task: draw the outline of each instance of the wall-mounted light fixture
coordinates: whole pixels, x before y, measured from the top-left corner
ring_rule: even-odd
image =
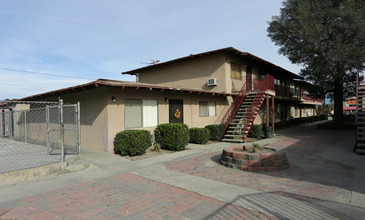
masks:
[[[116,100],[116,99],[113,95],[111,98],[112,102],[115,102]]]

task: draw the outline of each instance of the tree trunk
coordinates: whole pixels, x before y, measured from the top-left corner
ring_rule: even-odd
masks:
[[[343,119],[343,80],[338,78],[336,78],[334,84],[334,119],[335,123],[342,123]]]

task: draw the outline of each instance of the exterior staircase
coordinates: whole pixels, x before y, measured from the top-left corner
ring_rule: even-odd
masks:
[[[243,143],[245,140],[248,134],[261,107],[264,100],[263,94],[259,99],[259,101],[253,104],[254,99],[258,92],[249,92],[246,96],[240,107],[233,118],[231,122],[226,130],[224,137],[222,140],[228,142],[236,142]]]
[[[356,140],[354,150],[355,152],[360,153],[365,153],[365,86],[360,86],[358,89],[358,99],[357,107],[358,105],[357,112],[357,121]]]
[[[224,135],[222,141],[229,142],[235,142],[242,143],[246,140],[247,136],[262,105],[265,99],[265,91],[270,88],[274,88],[274,79],[271,75],[267,75],[263,81],[256,81],[254,90],[250,89],[250,85],[246,85],[247,81],[238,94],[224,117],[222,120],[223,128]]]

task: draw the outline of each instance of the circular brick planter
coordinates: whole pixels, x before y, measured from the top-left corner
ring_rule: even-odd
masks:
[[[288,160],[284,152],[262,153],[249,153],[241,150],[244,148],[241,146],[234,146],[226,148],[222,151],[220,162],[223,165],[227,167],[238,169],[245,171],[256,172],[264,172],[284,170],[288,168],[289,166]],[[270,149],[275,150],[271,148],[267,148]]]

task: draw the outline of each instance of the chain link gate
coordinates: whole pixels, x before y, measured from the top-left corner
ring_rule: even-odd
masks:
[[[79,103],[75,104],[64,104],[62,100],[58,102],[44,102],[22,101],[8,101],[0,102],[0,173],[40,166],[61,161],[65,161],[65,156],[71,157],[80,153],[80,108]]]

